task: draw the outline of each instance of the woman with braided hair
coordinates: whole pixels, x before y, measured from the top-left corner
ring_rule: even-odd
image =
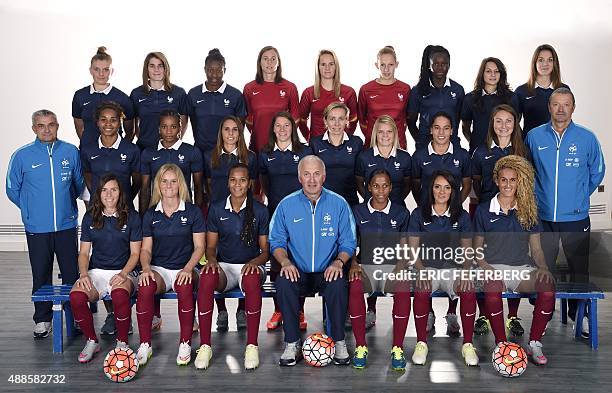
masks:
[[[553,311],[555,299],[554,278],[548,269],[540,242],[541,225],[538,219],[537,206],[534,193],[534,171],[530,163],[524,158],[514,155],[509,155],[498,160],[493,171],[493,178],[500,191],[489,203],[480,204],[475,213],[474,224],[475,233],[474,248],[484,250],[482,254],[476,253],[475,261],[482,270],[502,270],[503,280],[484,280],[485,308],[497,343],[507,340],[503,318],[503,307],[501,295],[503,291],[523,293],[537,293],[527,352],[536,364],[543,365],[547,363],[547,359],[542,350],[541,338]]]
[[[230,168],[228,183],[230,194],[226,199],[212,204],[209,210],[207,223],[208,227],[206,256],[207,262],[201,273],[199,281],[198,302],[200,333],[200,346],[195,363],[196,369],[208,369],[212,355],[211,342],[211,329],[214,291],[225,292],[239,287],[245,294],[247,341],[244,360],[245,369],[256,369],[259,364],[257,340],[262,306],[261,287],[266,278],[264,265],[269,258],[268,233],[269,218],[267,208],[262,204],[254,200],[252,192],[249,188],[250,181],[248,165],[237,163]]]

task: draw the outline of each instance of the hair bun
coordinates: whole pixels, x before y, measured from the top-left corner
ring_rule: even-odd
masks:
[[[395,51],[394,47],[390,45],[386,45],[385,48],[392,49],[390,50]]]
[[[106,47],[102,46],[101,46],[99,47],[98,47],[96,55],[97,54],[106,54],[106,49],[107,51]]]
[[[221,54],[220,50],[218,48],[214,48],[212,49],[208,52],[208,56],[209,55]]]

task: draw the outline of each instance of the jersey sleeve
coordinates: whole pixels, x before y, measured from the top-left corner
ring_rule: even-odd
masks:
[[[471,177],[471,160],[469,155],[470,154],[465,151],[461,151],[463,152],[462,157],[463,162],[462,167],[462,177],[465,178]]]
[[[311,103],[312,102],[311,89],[307,88],[303,92],[299,102],[299,119],[300,117],[299,127],[302,134],[306,140],[309,140],[310,132],[308,125],[308,118],[310,117]]]
[[[246,118],[247,116],[247,107],[245,99],[243,95],[239,94],[236,99],[236,104],[234,110],[234,115],[237,116],[241,118]]]
[[[151,176],[152,174],[151,167],[151,163],[150,154],[148,150],[149,149],[142,150],[140,162],[141,164],[140,169],[140,173],[143,175],[147,175]]]
[[[367,129],[367,114],[368,110],[367,105],[367,98],[365,85],[360,88],[359,93],[357,106],[357,110],[358,120],[360,124],[361,130],[365,133]]]
[[[142,236],[145,237],[152,237],[153,235],[152,225],[153,211],[152,209],[148,209],[145,213],[142,219]]]
[[[288,110],[291,114],[293,118],[296,122],[300,119],[299,102],[299,96],[297,88],[295,84],[291,83],[288,90],[289,102]]]
[[[207,223],[207,231],[210,232],[218,233],[218,225],[217,227],[218,219],[218,215],[216,205],[211,205],[211,206],[208,212]]]
[[[142,227],[142,223],[140,217],[135,211],[131,211],[129,217],[128,224],[130,228],[130,241],[135,242],[142,241],[143,235]]]
[[[206,223],[203,216],[201,209],[199,208],[195,205],[191,205],[193,218],[192,233],[202,233],[206,232]]]
[[[72,105],[72,117],[78,119],[82,119],[82,107],[78,99],[78,92],[75,92],[73,96]]]
[[[21,208],[20,203],[20,196],[23,179],[22,161],[18,153],[14,152],[9,162],[7,174],[6,179],[6,193],[8,197],[17,207]]]
[[[91,242],[91,231],[90,227],[92,223],[92,219],[90,214],[85,214],[83,217],[81,224],[81,234],[80,241],[83,242]]]
[[[250,179],[254,180],[258,179],[258,168],[256,155],[254,153],[249,151],[248,159],[248,163],[249,173]]]
[[[365,168],[367,164],[366,165],[366,160],[365,155],[367,150],[365,151],[360,152],[357,158],[355,168],[355,176],[364,177],[365,179],[365,174],[366,170]]]
[[[277,249],[283,249],[288,251],[288,245],[289,237],[287,229],[285,223],[286,218],[284,212],[285,208],[285,204],[281,202],[273,214],[271,220],[270,219],[269,236],[270,252],[273,253]]]
[[[259,175],[263,176],[267,176],[268,172],[266,163],[266,153],[262,152],[259,153],[257,157],[258,163],[258,171]]]
[[[399,228],[400,232],[408,232],[409,230],[410,218],[410,214],[408,210],[404,208],[402,216],[402,220],[400,222]]]
[[[348,96],[345,101],[345,103],[349,109],[349,122],[347,126],[346,132],[352,135],[356,129],[359,118],[358,103],[356,94],[354,90],[349,87],[349,91]]]
[[[411,165],[411,176],[415,179],[420,179],[421,177],[421,168],[419,164],[419,161],[416,155],[416,154],[412,156]]]
[[[178,88],[178,98],[179,102],[178,104],[178,108],[177,108],[180,115],[188,115],[190,112],[189,105],[189,101],[186,93],[184,89],[180,88]]]
[[[473,105],[473,94],[468,94],[465,98],[462,105],[461,114],[460,119],[463,121],[472,121],[473,119],[472,107]]]
[[[131,173],[140,173],[141,168],[140,167],[140,152],[139,148],[134,145],[132,145],[133,149],[133,152],[130,165],[131,171]]]
[[[203,160],[201,152],[198,147],[193,147],[192,152],[192,157],[190,165],[191,167],[191,172],[194,173],[198,173],[203,172]]]
[[[355,254],[356,246],[356,227],[353,215],[351,209],[346,201],[342,200],[339,220],[338,247],[338,252],[345,252],[351,257]]]
[[[259,236],[267,236],[269,233],[269,215],[267,209],[262,204],[258,210],[258,232],[257,232]]]
[[[91,173],[91,166],[87,155],[87,151],[84,150],[86,149],[81,149],[80,152],[81,161],[84,173]]]
[[[409,219],[408,227],[407,228],[406,232],[408,232],[410,236],[419,236],[421,231],[421,220],[422,222],[421,212],[419,208],[418,208],[413,211],[413,212]]]
[[[461,237],[464,238],[471,238],[472,236],[472,223],[468,213],[467,212],[463,210],[459,218],[458,223],[459,229],[461,233]]]

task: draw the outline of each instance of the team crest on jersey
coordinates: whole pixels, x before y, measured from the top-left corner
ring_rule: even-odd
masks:
[[[121,229],[121,232],[124,233],[126,232],[127,228],[127,224],[124,224]]]
[[[169,96],[167,96],[167,99],[168,103],[172,103],[174,99],[173,97]]]
[[[280,93],[280,97],[285,97],[286,93],[284,90],[280,90],[279,95]]]
[[[121,162],[124,163],[125,163],[127,159],[127,155],[125,154],[120,154]]]
[[[569,146],[568,151],[570,155],[574,155],[577,154],[577,148],[576,144],[573,143]]]
[[[224,103],[225,107],[229,107],[230,103],[230,100],[228,99],[224,99]]]
[[[392,228],[396,228],[397,224],[397,221],[392,219],[391,218],[390,223],[392,227]]]
[[[350,154],[352,154],[352,149],[353,151],[352,147],[348,146],[347,147],[347,152]]]
[[[187,221],[188,221],[187,217],[181,216],[180,219],[182,225],[187,225]]]
[[[179,163],[184,163],[185,156],[180,154],[178,154]]]
[[[457,167],[458,167],[460,162],[458,161],[460,160],[454,159],[453,162],[454,166]]]
[[[70,163],[68,159],[64,158],[61,162],[62,166],[62,170],[63,169],[69,168]]]
[[[455,222],[452,226],[452,228],[458,228],[458,222]]]
[[[297,155],[293,155],[294,162],[296,162],[296,164],[299,160],[299,156]]]
[[[394,161],[394,165],[395,169],[400,169],[401,164],[398,162]]]
[[[332,217],[329,213],[325,213],[324,218],[323,216],[324,225],[330,225],[331,223]]]
[[[403,102],[404,98],[404,95],[400,93],[397,94],[397,95],[400,102]]]
[[[339,98],[338,96],[338,100],[341,102],[344,102],[345,101],[344,97],[340,96]]]
[[[456,99],[456,93],[454,92],[450,92],[451,97],[452,99]]]

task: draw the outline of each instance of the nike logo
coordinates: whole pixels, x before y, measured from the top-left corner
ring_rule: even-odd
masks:
[[[194,310],[193,308],[188,310],[185,310],[181,308],[181,312],[186,313],[192,312]]]
[[[201,100],[196,100],[196,104],[198,104],[206,100],[203,99]]]
[[[470,314],[468,313],[465,314],[466,317],[470,317],[475,315],[475,312]]]
[[[484,157],[486,161],[487,160],[491,158],[495,156],[492,155],[490,156],[486,156]]]
[[[499,220],[499,218],[495,219],[490,219],[490,223],[493,223]]]
[[[379,95],[373,95],[368,97],[371,99],[373,99],[377,97]]]
[[[90,230],[92,230],[96,227],[93,226],[89,226]]]
[[[491,316],[495,316],[501,314],[503,310],[498,311],[500,312],[495,313],[491,313]]]
[[[410,317],[408,316],[399,316],[394,314],[393,317],[394,318],[401,319],[405,319]]]
[[[508,356],[507,356],[503,358],[504,363],[508,365],[512,365],[521,361],[523,359],[519,358],[512,358]]]
[[[129,319],[129,317],[123,318],[121,318],[117,317],[117,319],[116,317],[117,321],[125,321]]]
[[[532,96],[528,97],[525,97],[526,100],[529,100],[535,97],[536,96]]]
[[[297,223],[303,220],[304,218],[295,219],[294,217],[293,222],[296,223]]]
[[[421,315],[416,315],[415,313],[415,318],[419,319],[425,317],[429,316],[428,315],[428,313]],[[404,317],[402,318],[406,318],[408,317]]]
[[[83,106],[88,106],[86,105],[90,104],[91,101],[89,101],[84,103],[83,102]]]
[[[363,224],[370,222],[368,221],[370,220],[367,220],[363,221],[365,220],[360,220],[360,223]]]
[[[41,164],[35,164],[37,165],[32,164],[31,167],[33,169],[40,167],[42,164],[43,166],[42,162]]]
[[[320,153],[325,151],[328,149],[319,149],[318,153],[319,152]]]
[[[247,311],[247,314],[250,315],[254,315],[260,313],[260,309],[259,311],[251,312],[252,311]]]
[[[423,164],[424,166],[428,165],[433,161],[428,161],[430,162],[424,162]]]
[[[318,101],[320,99],[312,99],[312,101],[313,103]]]
[[[121,374],[127,371],[128,371],[128,367],[123,367],[123,368],[116,370],[110,370],[111,375],[116,375]]]
[[[90,159],[93,160],[99,157],[99,155],[94,155],[96,156],[90,156]]]
[[[585,228],[584,227],[583,231],[586,232],[589,230],[590,226],[589,226]]]
[[[230,218],[228,217],[222,217],[221,216],[220,221],[224,221]]]
[[[540,151],[548,148],[550,146],[546,146],[544,147],[538,146],[538,150]]]
[[[212,312],[212,308],[211,310],[204,312],[199,312],[199,316],[203,316],[208,314]]]
[[[154,220],[152,223],[152,225],[154,225],[162,220]]]
[[[274,158],[268,158],[267,160],[268,162],[272,161],[276,159],[276,157],[272,157]]]
[[[552,314],[552,311],[548,312],[546,312],[542,310],[541,313],[544,315],[548,315]]]
[[[154,161],[160,158],[161,157],[152,157],[153,162]]]
[[[375,163],[373,164],[368,164],[368,167],[372,167],[378,165]]]
[[[138,99],[138,101],[139,103],[144,101],[148,98],[144,98],[142,99]]]
[[[431,224],[431,222],[424,222],[423,225],[426,226]]]
[[[260,91],[256,92],[252,92],[252,95],[256,95],[260,93]]]
[[[146,311],[140,312],[136,311],[136,314],[139,315],[143,315],[149,313]]]
[[[355,316],[349,315],[350,319],[354,319],[359,318],[364,316],[362,313],[361,315]]]

